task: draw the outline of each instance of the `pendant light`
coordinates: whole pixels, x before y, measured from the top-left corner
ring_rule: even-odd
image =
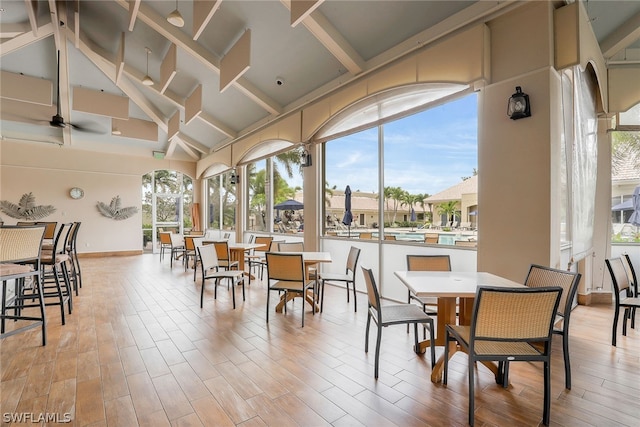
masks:
[[[152,86],[154,83],[153,79],[149,76],[148,72],[149,58],[149,54],[151,53],[151,49],[147,47],[145,47],[147,54],[146,70],[146,74],[144,78],[142,79],[142,83],[146,86]]]
[[[178,9],[178,0],[176,0],[176,9],[169,14],[166,19],[169,23],[175,26],[180,28],[184,26],[184,20]]]

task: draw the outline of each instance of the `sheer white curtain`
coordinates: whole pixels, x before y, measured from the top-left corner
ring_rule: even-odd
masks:
[[[572,90],[563,90],[564,94],[572,93],[572,99],[563,101],[563,109],[573,107],[573,114],[565,114],[565,133],[564,137],[567,167],[568,212],[567,219],[570,224],[570,240],[572,244],[572,262],[576,262],[592,253],[593,223],[595,204],[597,168],[597,122],[595,96],[596,92],[594,80],[589,73],[581,70],[577,65],[570,70],[571,79],[563,79],[563,85],[572,84]]]

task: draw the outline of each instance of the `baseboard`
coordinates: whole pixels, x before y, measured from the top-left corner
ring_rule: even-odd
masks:
[[[586,294],[578,294],[578,305],[590,305],[597,304],[612,305],[612,294],[607,292],[594,292]]]
[[[110,257],[131,256],[142,255],[144,251],[140,250],[130,250],[132,251],[102,252],[78,253],[78,258],[91,258]]]

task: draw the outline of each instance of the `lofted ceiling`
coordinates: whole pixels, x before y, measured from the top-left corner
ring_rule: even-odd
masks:
[[[177,7],[185,22],[181,29],[167,22],[166,16],[176,8],[175,1],[106,0],[102,1],[67,1],[3,0],[0,6],[2,97],[0,105],[2,137],[55,143],[81,149],[149,155],[151,151],[165,151],[170,158],[197,160],[333,89],[459,27],[496,15],[522,2],[499,1],[413,1],[322,0],[300,1],[178,0]],[[640,1],[589,0],[584,4],[606,60],[617,66],[640,63]],[[60,55],[60,112],[66,123],[80,127],[51,127],[49,122],[56,111],[57,51]],[[146,87],[142,82],[147,73],[155,84]]]

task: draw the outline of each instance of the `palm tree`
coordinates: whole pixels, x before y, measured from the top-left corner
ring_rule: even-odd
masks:
[[[612,167],[614,173],[619,173],[623,167],[630,166],[636,169],[640,169],[640,134],[637,132],[613,132],[612,143]]]
[[[458,210],[458,202],[453,200],[452,201],[444,202],[437,205],[438,213],[440,215],[446,215],[447,221],[452,220],[450,221],[455,221],[456,214]]]
[[[391,223],[392,224],[396,222],[396,216],[398,207],[404,204],[403,200],[405,199],[407,192],[399,187],[385,187],[383,194],[386,206],[386,210],[390,210],[388,205],[390,200],[392,201],[392,205],[393,217]]]

